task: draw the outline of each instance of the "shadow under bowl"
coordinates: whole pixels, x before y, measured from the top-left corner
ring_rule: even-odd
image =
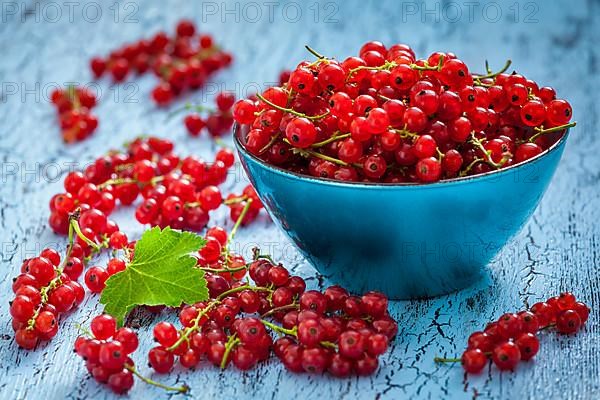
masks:
[[[533,213],[547,188],[562,155],[568,135],[568,130],[548,149],[536,157],[508,168],[479,175],[442,181],[431,184],[395,184],[349,183],[297,174],[269,164],[249,153],[243,146],[244,127],[234,127],[234,141],[244,168],[270,216],[318,271],[332,281],[356,293],[377,289],[393,299],[407,299],[437,296],[458,290],[470,285],[480,278],[485,267],[523,226]]]

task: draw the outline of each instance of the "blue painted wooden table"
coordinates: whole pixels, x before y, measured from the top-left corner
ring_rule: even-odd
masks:
[[[53,108],[47,103],[51,88],[71,82],[90,83],[87,61],[94,54],[104,54],[117,45],[163,29],[171,29],[180,17],[193,17],[205,31],[214,33],[220,43],[236,55],[235,66],[193,97],[198,101],[210,101],[216,92],[225,88],[243,96],[273,82],[282,68],[293,66],[306,55],[302,45],[309,44],[324,54],[340,57],[357,51],[360,43],[370,39],[411,44],[421,57],[435,50],[453,50],[471,65],[483,65],[485,58],[495,67],[512,57],[515,68],[541,83],[551,85],[573,105],[578,126],[574,129],[556,176],[532,219],[489,266],[486,278],[471,288],[435,299],[392,303],[391,310],[401,329],[375,376],[342,380],[327,377],[289,374],[278,362],[269,362],[245,374],[204,366],[193,372],[176,371],[159,379],[168,384],[185,382],[192,387],[191,395],[198,398],[288,398],[369,399],[376,398],[587,399],[600,398],[599,266],[600,242],[600,139],[600,119],[597,96],[600,89],[599,70],[600,5],[598,1],[433,2],[336,0],[327,2],[182,2],[154,0],[100,5],[95,2],[2,2],[0,33],[0,159],[2,164],[0,208],[2,275],[0,279],[0,371],[0,399],[112,398],[110,392],[89,378],[81,361],[72,354],[71,347],[77,332],[74,323],[88,324],[90,317],[101,311],[96,297],[88,297],[80,309],[61,322],[61,331],[55,340],[33,352],[19,351],[13,340],[8,313],[11,279],[17,273],[22,259],[51,244],[64,249],[65,240],[52,234],[46,224],[48,198],[60,189],[62,176],[71,168],[80,168],[99,154],[142,133],[166,136],[176,141],[180,151],[207,156],[216,149],[207,138],[190,139],[178,119],[169,120],[147,100],[153,79],[147,77],[119,87],[100,81],[101,101],[97,109],[101,126],[91,139],[68,148],[61,143]],[[517,373],[499,373],[493,368],[478,376],[464,377],[460,366],[435,365],[432,358],[437,355],[454,356],[463,350],[468,334],[505,311],[518,309],[563,290],[572,290],[593,308],[588,325],[575,338],[542,333],[542,348],[535,361],[519,365]],[[329,285],[301,258],[284,236],[264,217],[254,227],[240,231],[235,245],[247,256],[254,245],[262,246],[317,288]],[[175,317],[167,314],[158,317],[140,314],[133,321],[143,334],[136,359],[142,362],[152,341],[147,331],[155,319]],[[132,398],[164,398],[165,393],[138,382],[128,396]],[[130,209],[117,212],[118,223],[134,238],[142,228],[132,220]],[[247,181],[238,165],[225,186],[227,190],[239,190]],[[223,209],[213,215],[213,221],[230,225]]]

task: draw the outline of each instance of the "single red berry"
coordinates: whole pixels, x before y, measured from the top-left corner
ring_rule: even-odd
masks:
[[[579,315],[576,311],[572,310],[565,310],[559,312],[556,318],[556,327],[559,332],[565,334],[571,334],[577,332],[580,328],[582,324],[581,319]]]
[[[85,278],[85,283],[89,290],[93,293],[100,293],[104,289],[106,281],[108,278],[108,274],[106,270],[98,266],[94,266],[86,271]]]
[[[95,338],[101,340],[105,340],[110,338],[114,335],[116,331],[117,323],[115,318],[108,314],[103,314],[93,318],[90,326],[93,334]]]
[[[175,343],[179,339],[179,334],[176,329],[174,325],[168,322],[159,322],[153,329],[153,333],[154,339],[164,347],[169,347]]]
[[[461,363],[464,370],[468,373],[476,374],[481,372],[488,362],[488,358],[481,349],[476,348],[465,351],[461,357]]]
[[[344,332],[340,335],[338,345],[340,354],[345,357],[351,359],[358,359],[362,357],[366,349],[365,338],[360,333],[355,331],[350,330]]]
[[[518,347],[521,355],[521,359],[525,361],[529,360],[535,356],[539,350],[539,340],[535,334],[530,332],[525,332],[516,338],[515,343]]]
[[[512,341],[508,341],[500,344],[495,347],[492,353],[492,359],[497,368],[501,370],[513,370],[516,366],[521,358],[519,347]]]
[[[163,346],[153,348],[149,351],[148,358],[150,366],[157,372],[163,374],[169,372],[173,366],[174,360],[174,355]]]

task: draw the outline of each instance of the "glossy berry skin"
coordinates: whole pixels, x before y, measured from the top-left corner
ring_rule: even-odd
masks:
[[[535,100],[530,100],[521,107],[520,113],[521,119],[524,124],[528,126],[537,126],[542,124],[546,117],[546,109],[544,105],[541,101]]]
[[[174,361],[174,357],[172,353],[166,350],[166,348],[159,346],[160,347],[155,347],[150,350],[148,356],[148,360],[151,367],[157,372],[163,374],[169,372],[173,366]]]
[[[492,352],[492,359],[497,368],[501,370],[513,370],[516,366],[521,358],[519,347],[513,342],[509,341],[500,344],[496,346]]]
[[[353,331],[345,331],[340,336],[338,345],[340,354],[346,358],[351,359],[358,359],[362,357],[366,348],[365,339],[359,332]]]
[[[49,311],[41,311],[37,316],[35,320],[35,330],[41,334],[46,334],[52,331],[55,327],[57,323],[55,314]]]
[[[588,319],[590,311],[589,307],[585,304],[581,302],[575,302],[572,307],[572,308],[579,316],[582,324],[584,324]]]
[[[523,332],[536,333],[540,327],[539,320],[537,316],[533,313],[528,311],[522,311],[517,314],[521,322]]]
[[[310,373],[319,374],[324,372],[329,365],[330,359],[328,354],[323,348],[317,347],[315,348],[311,348],[305,349],[302,353],[302,358],[301,363],[302,367],[306,372]]]
[[[103,314],[93,318],[90,326],[94,337],[100,340],[105,340],[112,337],[115,334],[117,325],[115,318],[107,314]]]
[[[364,355],[361,359],[356,360],[354,363],[354,369],[357,375],[362,376],[368,376],[373,374],[377,369],[379,364],[377,358],[368,355]]]
[[[361,306],[364,313],[374,318],[378,318],[383,316],[387,312],[388,306],[388,301],[387,297],[383,293],[372,291],[365,294],[361,297]]]
[[[554,125],[562,125],[567,123],[571,120],[572,114],[572,110],[570,105],[567,101],[563,100],[553,100],[549,102],[547,108],[546,106],[548,120]]]
[[[479,349],[472,349],[464,352],[461,358],[461,363],[465,372],[473,374],[479,373],[484,369],[488,362],[487,356]]]
[[[558,296],[557,301],[557,305],[559,310],[564,310],[573,309],[574,306],[576,302],[576,298],[572,293],[568,292],[563,292]]]
[[[101,344],[99,351],[99,363],[106,368],[113,370],[115,369],[122,368],[127,358],[127,354],[124,349],[123,346],[119,341],[113,340]]]
[[[184,123],[188,131],[191,136],[198,136],[206,125],[206,123],[199,114],[194,113],[187,115],[184,119]]]
[[[132,373],[128,371],[120,371],[109,376],[107,383],[110,388],[114,393],[119,394],[124,394],[128,392],[132,388],[134,384],[134,379]]]
[[[516,338],[515,343],[519,348],[521,356],[521,359],[525,361],[529,360],[535,356],[539,350],[540,343],[538,337],[533,333],[527,332],[522,334]]]
[[[126,327],[122,327],[117,330],[113,336],[114,340],[119,341],[123,346],[124,351],[128,354],[132,353],[137,349],[138,345],[138,338],[136,333],[130,328]]]
[[[108,278],[108,274],[104,268],[96,266],[87,270],[85,276],[85,283],[89,290],[93,293],[101,293],[105,286],[105,283]]]
[[[154,326],[153,331],[153,335],[155,340],[163,346],[168,347],[174,344],[177,340],[179,336],[177,330],[173,324],[166,322],[161,322]]]
[[[328,372],[332,375],[339,378],[344,378],[350,376],[352,372],[353,366],[351,361],[345,358],[339,354],[334,354],[329,365]]]
[[[577,332],[580,328],[582,324],[581,319],[579,315],[576,311],[572,310],[565,310],[559,312],[556,318],[556,327],[559,332],[565,334],[571,334]]]
[[[440,163],[435,157],[430,157],[419,160],[416,166],[416,174],[420,181],[427,183],[439,181],[441,176],[442,168]]]
[[[317,133],[314,124],[305,118],[295,118],[287,125],[285,133],[287,138],[292,145],[299,148],[305,148],[309,146],[315,142]]]
[[[311,290],[303,293],[300,297],[300,310],[310,310],[315,312],[318,314],[322,314],[326,309],[327,305],[327,301],[324,295],[317,291]]]
[[[383,354],[387,351],[389,343],[389,339],[385,335],[381,334],[373,334],[368,336],[366,344],[366,350],[369,355],[373,357],[377,357]]]
[[[532,305],[531,312],[537,317],[538,321],[540,327],[545,327],[552,323],[556,320],[556,316],[557,310],[556,310],[546,302],[539,302]]]
[[[497,334],[501,337],[505,339],[510,339],[515,337],[522,332],[523,328],[521,320],[517,314],[512,313],[508,313],[503,315],[498,319],[497,326]]]
[[[17,295],[10,306],[10,313],[13,318],[18,321],[25,322],[29,320],[34,315],[35,311],[35,305],[30,299],[30,298],[23,295]]]
[[[315,319],[310,319],[302,321],[298,324],[298,339],[304,346],[309,347],[314,347],[318,345],[323,338],[323,330],[319,321]]]
[[[18,346],[24,349],[29,350],[34,349],[38,342],[38,336],[35,331],[29,330],[23,328],[15,331],[15,340]]]

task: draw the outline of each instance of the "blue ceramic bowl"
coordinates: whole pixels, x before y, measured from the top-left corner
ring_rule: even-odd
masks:
[[[500,250],[522,227],[534,211],[548,186],[563,152],[568,132],[539,156],[508,168],[472,177],[459,178],[431,184],[393,184],[347,183],[297,174],[266,163],[246,151],[242,144],[242,128],[234,129],[234,139],[242,164],[271,217],[319,272],[334,282],[358,293],[368,290],[380,290],[396,300],[440,295],[466,287],[479,278],[484,268]]]

